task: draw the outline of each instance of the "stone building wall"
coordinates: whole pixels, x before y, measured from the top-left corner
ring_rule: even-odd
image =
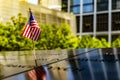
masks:
[[[0,0],[0,21],[5,22],[9,21],[11,17],[11,16],[15,16],[19,13],[20,13],[24,14],[22,15],[28,17],[29,15],[29,9],[30,7],[38,23],[39,22],[41,24],[54,24],[54,23],[58,25],[61,23],[66,23],[70,25],[73,31],[73,32],[77,32],[76,31],[75,16],[73,14],[61,12],[61,11],[51,9],[44,7],[39,4],[38,5],[27,3],[26,1],[16,0],[10,0],[4,1],[6,0]]]

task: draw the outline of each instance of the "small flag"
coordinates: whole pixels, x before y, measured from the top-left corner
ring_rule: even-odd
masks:
[[[44,68],[42,67],[44,66],[39,66],[41,67],[38,67],[28,72],[28,77],[29,75],[30,80],[46,80],[46,73]]]
[[[30,12],[30,17],[27,24],[26,24],[22,34],[23,36],[33,40],[36,41],[37,41],[41,32],[41,31],[37,23],[37,22],[34,17],[31,11]]]

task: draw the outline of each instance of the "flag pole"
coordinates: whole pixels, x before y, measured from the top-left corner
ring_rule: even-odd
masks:
[[[37,63],[37,59],[35,51],[35,44],[33,40],[32,39],[33,47],[33,52],[35,63],[36,68],[38,66]],[[29,12],[31,12],[31,9],[29,7]]]
[[[35,51],[35,44],[33,40],[32,39],[33,47],[33,51],[35,62],[35,64],[36,68],[38,66],[37,63],[37,59]]]

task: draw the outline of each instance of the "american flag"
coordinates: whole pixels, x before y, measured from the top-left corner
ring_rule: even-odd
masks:
[[[27,24],[26,24],[22,34],[23,36],[33,40],[36,41],[37,41],[41,32],[41,31],[37,23],[37,22],[34,17],[31,11],[30,12],[30,17]]]
[[[32,70],[28,71],[28,75],[30,80],[46,80],[46,72],[43,66],[40,66]]]

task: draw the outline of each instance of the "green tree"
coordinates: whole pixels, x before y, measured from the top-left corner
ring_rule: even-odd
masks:
[[[27,17],[21,16],[23,15],[19,13],[17,17],[13,16],[12,18],[11,16],[11,22],[6,22],[6,24],[0,23],[0,28],[1,26],[0,31],[1,31],[0,34],[0,46],[1,48],[0,49],[3,50],[20,50],[27,49],[31,49],[31,41],[30,40],[23,37],[22,38],[22,33],[21,35],[24,25],[25,27],[25,23],[27,19],[25,18]]]
[[[36,44],[35,49],[63,49],[76,48],[77,46],[77,40],[76,36],[73,35],[71,31],[70,26],[66,24],[62,24],[59,26],[58,26],[54,24],[52,25],[40,25],[40,27],[42,31],[41,35],[40,36],[40,40],[39,38],[38,42],[33,42]],[[33,49],[33,44],[32,40],[25,38],[22,36],[22,32],[24,27],[27,20],[26,17],[22,16],[22,14],[18,14],[18,15],[16,18],[15,16],[11,17],[11,21],[6,23],[7,24],[0,23],[0,28],[1,26],[0,31],[1,31],[0,36],[0,49],[3,50],[29,50]]]
[[[117,38],[116,40],[112,42],[112,47],[120,47],[120,38]]]
[[[81,36],[77,38],[79,39],[78,45],[78,48],[106,48],[110,47],[110,43],[105,40],[104,38],[100,40],[94,37],[88,36]]]
[[[41,33],[39,41],[36,45],[38,48],[39,49],[65,49],[68,48],[66,49],[76,48],[77,46],[77,40],[76,36],[73,35],[71,31],[70,26],[66,24],[61,24],[60,26],[56,26],[55,24],[53,25],[41,25],[40,27],[42,31],[42,33]]]
[[[96,38],[89,36],[84,36],[76,37],[75,34],[73,34],[71,29],[69,25],[65,24],[61,24],[58,26],[54,24],[53,25],[49,25],[43,24],[45,25],[40,25],[41,33],[38,42],[34,42],[35,44],[35,49],[42,50],[49,49],[68,49],[85,48],[107,48],[111,47],[109,42],[107,42],[104,38],[100,40]],[[18,14],[18,16],[14,17],[16,16],[11,17],[11,21],[6,23],[7,24],[1,23],[0,24],[0,49],[3,50],[32,50],[33,48],[33,44],[32,40],[25,38],[22,36],[22,32],[24,27],[27,20],[26,17],[22,16],[22,14]],[[112,44],[112,47],[119,47],[120,45],[120,39],[116,39]]]

